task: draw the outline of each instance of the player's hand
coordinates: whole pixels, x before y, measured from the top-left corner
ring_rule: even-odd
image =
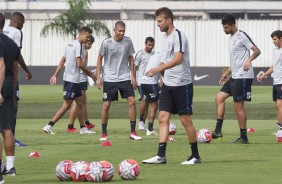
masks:
[[[0,92],[0,107],[4,101],[2,94]]]
[[[136,79],[132,78],[131,78],[131,83],[135,91],[136,89],[137,91],[137,84]]]
[[[25,76],[26,80],[30,80],[32,77],[32,75],[30,71],[28,71],[28,73],[27,71],[25,75],[26,77]]]
[[[151,69],[145,73],[146,76],[151,77],[152,77],[158,73],[160,72],[156,69],[158,68],[153,68]]]
[[[243,66],[243,70],[246,71],[248,71],[250,69],[251,61],[247,60],[244,64]]]
[[[57,84],[56,83],[57,77],[53,76],[52,76],[50,80],[50,84],[53,85]]]
[[[101,90],[102,88],[102,81],[100,77],[98,79],[97,77],[96,84],[98,89]]]
[[[224,84],[227,80],[227,76],[225,75],[223,75],[219,81],[220,86],[221,85],[225,85]]]
[[[91,77],[94,82],[98,81],[97,80],[97,78],[95,74],[93,72],[91,76]]]
[[[257,76],[257,81],[259,82],[263,82],[262,81],[265,77],[265,75],[263,74],[261,75],[258,77]]]

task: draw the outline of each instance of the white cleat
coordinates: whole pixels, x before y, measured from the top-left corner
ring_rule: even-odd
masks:
[[[47,124],[43,129],[43,131],[49,134],[55,134],[52,130],[52,126]]]
[[[142,161],[143,164],[166,164],[166,157],[165,156],[163,157],[157,156],[157,155],[149,159],[145,160]]]
[[[130,139],[135,140],[142,140],[142,137],[138,136],[136,132],[131,132],[130,137]]]
[[[154,135],[158,135],[155,130],[151,131],[147,130],[146,133],[147,136]]]
[[[198,159],[193,157],[193,158],[190,157],[189,159],[181,163],[183,165],[193,165],[201,163],[201,159],[200,158]]]
[[[145,123],[142,121],[140,121],[139,124],[139,128],[137,129],[141,130],[146,131]]]
[[[88,130],[86,127],[84,127],[80,129],[80,134],[95,134],[96,132]]]

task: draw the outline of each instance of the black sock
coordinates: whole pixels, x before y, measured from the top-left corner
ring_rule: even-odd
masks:
[[[240,137],[245,140],[249,139],[247,137],[247,130],[245,129],[240,129]]]
[[[87,121],[85,121],[86,126],[87,125],[90,125],[90,123],[88,119]]]
[[[103,124],[102,122],[101,126],[102,124],[102,134],[107,134],[107,124]]]
[[[143,121],[144,123],[144,115],[140,115],[140,121]]]
[[[54,126],[55,123],[52,121],[51,120],[48,124],[48,125],[53,126]]]
[[[216,132],[218,133],[221,132],[222,129],[223,119],[217,119],[215,131]]]
[[[136,122],[137,121],[130,121],[131,128],[131,132],[135,132]]]
[[[84,128],[85,126],[86,125],[81,125],[80,128]]]
[[[153,123],[149,122],[148,125],[148,129],[149,131],[153,131]]]
[[[68,124],[68,128],[71,129],[73,129],[74,128],[74,124]]]
[[[195,143],[190,143],[190,145],[192,153],[192,157],[196,158],[197,159],[201,158],[200,157],[198,151],[198,149],[197,142],[193,142]]]
[[[167,143],[166,142],[163,142],[159,143],[159,144],[157,156],[162,157],[164,157],[165,156]]]

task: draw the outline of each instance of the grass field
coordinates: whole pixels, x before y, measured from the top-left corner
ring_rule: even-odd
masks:
[[[21,98],[17,126],[16,138],[30,146],[16,148],[16,162],[17,176],[4,177],[6,183],[33,184],[49,184],[58,183],[55,174],[55,167],[59,161],[66,159],[75,161],[82,160],[91,161],[108,160],[115,166],[115,175],[111,183],[149,183],[155,184],[172,183],[176,184],[195,183],[280,183],[281,157],[281,143],[277,143],[272,133],[277,129],[274,125],[276,117],[271,99],[271,87],[253,87],[253,102],[247,104],[248,118],[248,127],[252,127],[257,131],[249,135],[250,145],[234,145],[228,144],[239,136],[238,126],[236,121],[231,98],[227,103],[227,111],[223,129],[224,138],[220,140],[214,140],[209,144],[199,144],[199,149],[203,164],[192,166],[179,165],[190,155],[190,150],[186,136],[177,116],[173,117],[178,129],[177,133],[174,137],[176,141],[168,143],[167,156],[168,161],[166,165],[143,165],[141,161],[155,155],[157,150],[158,138],[153,136],[145,136],[144,132],[137,132],[143,137],[143,141],[132,141],[128,139],[129,126],[126,101],[122,100],[112,104],[108,129],[109,139],[113,145],[112,147],[101,147],[99,139],[101,132],[100,120],[101,92],[92,86],[88,91],[88,102],[89,116],[97,126],[95,130],[98,134],[86,135],[81,135],[77,133],[70,134],[65,132],[68,121],[68,113],[54,126],[55,135],[50,135],[43,133],[42,128],[50,119],[62,103],[62,86],[21,86]],[[212,130],[214,126],[215,111],[214,96],[220,87],[195,87],[193,121],[197,129],[206,128]],[[130,158],[137,160],[141,167],[141,173],[136,181],[122,181],[117,174],[117,166],[122,160]],[[31,158],[27,155],[33,151],[39,151],[41,158]],[[156,121],[155,130],[159,127]],[[137,103],[137,110],[140,104]]]

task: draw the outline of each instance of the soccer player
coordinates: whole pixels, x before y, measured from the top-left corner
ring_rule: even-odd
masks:
[[[101,112],[102,128],[102,134],[100,140],[107,140],[108,136],[107,131],[107,127],[109,116],[109,112],[110,106],[112,101],[118,100],[118,90],[122,98],[127,98],[129,111],[129,115],[131,131],[129,138],[135,140],[141,140],[142,138],[138,136],[135,130],[136,124],[136,110],[134,89],[136,89],[136,72],[134,68],[134,59],[133,55],[135,51],[133,45],[132,40],[128,37],[124,36],[126,27],[125,23],[122,21],[116,21],[114,28],[114,35],[111,37],[106,39],[102,42],[97,60],[97,81],[96,83],[99,90],[102,86],[101,72],[103,59],[104,59],[103,76],[103,103]]]
[[[276,47],[273,51],[272,65],[264,74],[260,75],[257,79],[260,83],[267,76],[272,73],[273,73],[273,82],[272,97],[274,102],[275,102],[277,118],[277,125],[282,131],[282,31],[280,30],[275,30],[271,35],[272,40],[274,44]]]
[[[0,58],[2,54],[2,62],[4,58],[4,60],[1,64],[1,71],[4,67],[4,73],[2,70],[0,73],[0,86],[2,87],[0,101],[1,102],[0,109],[0,131],[2,134],[4,141],[4,147],[6,154],[6,167],[3,172],[4,175],[16,175],[16,170],[14,166],[15,156],[15,148],[14,135],[12,131],[15,127],[15,114],[16,116],[15,107],[15,90],[18,79],[18,61],[20,57],[20,51],[15,42],[3,33],[3,29],[5,22],[4,14],[0,13],[0,39],[2,44],[2,48],[0,48]],[[5,79],[3,79],[3,74],[5,74]],[[1,154],[2,145],[0,145],[1,149],[0,150]],[[1,182],[1,175],[0,180]]]
[[[134,63],[135,69],[137,73],[137,79],[136,77],[137,84],[137,88],[140,96],[139,101],[143,100],[142,101],[140,107],[140,113],[139,130],[146,130],[145,125],[145,121],[147,113],[148,105],[143,98],[143,94],[141,85],[141,81],[144,74],[145,69],[147,65],[149,59],[154,53],[153,49],[155,44],[155,42],[154,38],[150,37],[147,37],[145,40],[145,48],[141,50],[136,54]]]
[[[1,40],[0,38],[0,108],[1,109],[3,108],[1,107],[4,100],[1,91],[2,93],[2,87],[4,82],[5,76],[5,68],[3,49],[4,51],[3,46],[3,44]],[[0,169],[2,166],[2,154],[3,146],[2,139],[0,139]],[[0,172],[0,184],[3,184],[4,182],[2,174],[2,172]],[[0,122],[0,126],[2,127],[2,122]],[[2,15],[3,14],[0,14],[0,18]],[[0,120],[2,116],[3,117],[5,117],[1,115]],[[0,23],[1,25],[1,21]],[[0,112],[2,111],[0,110]],[[0,129],[1,131],[1,127]]]
[[[50,84],[52,85],[56,84],[58,74],[66,62],[66,65],[63,78],[64,82],[64,87],[63,91],[64,101],[61,107],[53,117],[51,121],[45,126],[42,130],[49,134],[54,134],[52,128],[56,122],[60,119],[71,106],[72,102],[75,100],[77,106],[76,111],[80,125],[80,134],[90,134],[94,132],[88,130],[85,126],[83,120],[82,104],[83,104],[82,96],[80,88],[80,76],[81,70],[87,75],[91,77],[96,82],[96,77],[84,64],[82,60],[83,54],[83,48],[82,44],[86,44],[88,39],[91,35],[92,31],[89,27],[82,27],[79,32],[78,38],[70,42],[65,48],[65,52],[54,74],[50,80]]]
[[[4,27],[4,31],[3,32],[15,42],[21,51],[22,45],[23,35],[21,30],[25,21],[24,15],[22,13],[18,12],[14,12],[11,16],[9,26]],[[27,66],[22,56],[23,55],[20,55],[19,64],[23,69],[25,71],[26,79],[26,80],[30,80],[32,77],[32,75]],[[16,99],[16,114],[17,116],[18,106],[19,97],[20,95],[19,86],[17,83],[15,99]],[[27,145],[16,139],[15,140],[15,145],[18,146],[27,146]],[[13,133],[15,136],[15,129],[13,129]]]
[[[88,83],[87,76],[85,73],[81,72],[80,77],[80,87],[82,95],[83,107],[82,105],[83,111],[83,120],[85,124],[86,128],[91,129],[95,127],[95,126],[93,123],[89,122],[87,109],[86,106],[87,100],[86,91],[88,87]],[[77,106],[75,100],[70,111],[70,123],[69,123],[67,128],[67,132],[77,132],[76,128],[74,128],[74,123],[76,116],[77,116],[76,111]],[[88,39],[87,43],[85,44],[83,44],[84,49],[83,62],[86,67],[88,63],[88,50],[91,49],[92,45],[94,42],[94,37],[91,35]]]
[[[161,74],[160,73],[153,76],[154,77],[149,77],[145,75],[142,76],[141,85],[144,97],[143,101],[145,102],[146,111],[148,111],[148,107],[150,103],[151,105],[150,111],[149,115],[148,128],[146,132],[146,135],[158,135],[154,129],[153,131],[153,126],[155,118],[158,108],[158,104],[160,89],[161,89],[158,83],[159,79],[161,78]],[[159,66],[162,57],[162,53],[158,52],[151,56],[147,64],[146,68],[144,72],[145,73],[151,69]]]
[[[231,143],[238,144],[248,144],[247,131],[247,117],[244,105],[244,101],[251,101],[251,89],[252,83],[254,76],[254,71],[252,65],[252,61],[257,58],[260,54],[260,49],[255,45],[251,39],[246,33],[242,31],[237,29],[236,24],[235,17],[230,14],[226,14],[222,19],[222,24],[224,32],[231,35],[230,39],[228,43],[229,50],[230,64],[230,68],[225,71],[221,78],[219,82],[223,86],[216,96],[215,100],[216,102],[217,116],[217,120],[216,127],[212,134],[213,138],[222,138],[222,132],[221,132],[225,110],[225,101],[229,96],[233,96],[234,105],[240,130],[240,137]],[[229,74],[231,74],[231,78],[227,81]],[[254,53],[250,56],[250,50]]]
[[[159,145],[157,155],[149,159],[141,161],[145,164],[166,164],[166,154],[167,140],[169,132],[169,122],[171,114],[179,114],[181,122],[185,129],[190,144],[189,146],[192,152],[191,156],[185,161],[181,163],[191,165],[201,163],[200,155],[199,156],[195,129],[191,118],[192,112],[193,86],[190,69],[189,52],[187,36],[181,31],[175,28],[173,21],[173,13],[169,8],[163,7],[156,10],[155,14],[157,24],[161,32],[165,32],[164,37],[162,57],[160,66],[153,68],[145,73],[147,76],[151,77],[161,72],[164,72],[163,85],[161,91],[159,102],[159,113],[158,117],[159,125]]]

